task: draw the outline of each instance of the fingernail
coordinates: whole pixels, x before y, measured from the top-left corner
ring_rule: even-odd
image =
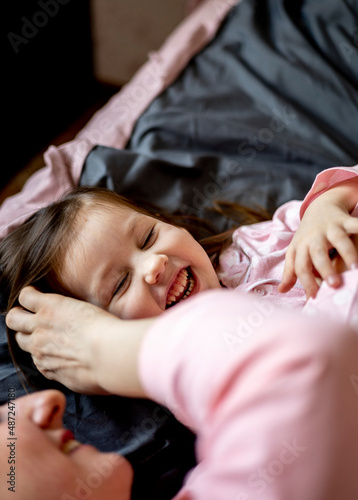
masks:
[[[334,286],[338,286],[340,284],[340,280],[338,276],[339,275],[329,275],[326,280],[328,285],[334,287]]]

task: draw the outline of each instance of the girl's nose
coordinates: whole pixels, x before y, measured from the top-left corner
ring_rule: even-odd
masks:
[[[154,285],[159,281],[160,277],[165,270],[168,262],[168,256],[161,254],[153,254],[148,257],[145,263],[145,269],[144,278],[146,283],[150,285]]]
[[[44,429],[56,429],[62,426],[62,421],[66,403],[66,398],[62,392],[55,390],[43,390],[17,400],[17,407],[20,414],[24,414],[40,427]]]

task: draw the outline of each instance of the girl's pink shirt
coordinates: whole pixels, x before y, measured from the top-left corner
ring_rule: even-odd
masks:
[[[305,291],[299,281],[287,294],[278,293],[278,286],[282,278],[286,251],[300,223],[301,218],[309,204],[320,194],[341,182],[354,177],[358,175],[358,165],[353,167],[337,167],[328,169],[318,174],[312,187],[303,201],[291,201],[281,206],[275,213],[272,220],[252,225],[239,227],[233,234],[233,244],[220,256],[220,269],[218,274],[221,281],[227,288],[234,288],[246,293],[251,292],[275,303],[287,308],[302,310],[307,314],[314,315],[316,310],[336,319],[340,318],[358,327],[358,303],[356,299],[358,292],[358,271],[350,271],[343,273],[343,286],[336,292],[323,283],[315,299],[311,299],[306,303]],[[358,216],[358,205],[351,214]]]

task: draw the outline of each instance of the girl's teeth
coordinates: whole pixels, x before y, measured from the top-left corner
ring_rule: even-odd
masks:
[[[191,275],[189,275],[186,269],[182,269],[179,273],[175,281],[175,282],[170,291],[170,295],[168,295],[167,306],[172,305],[177,301],[179,297],[183,292],[187,287],[186,293],[180,299],[186,299],[190,294],[194,286],[194,281]],[[189,286],[187,285],[189,281]]]
[[[64,444],[62,449],[63,453],[68,454],[81,445],[82,444],[73,439],[70,439]]]

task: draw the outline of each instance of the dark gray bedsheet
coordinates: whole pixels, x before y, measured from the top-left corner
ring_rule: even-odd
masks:
[[[187,213],[209,217],[207,210],[213,199],[235,200],[245,205],[259,204],[271,212],[279,205],[291,199],[302,199],[319,170],[338,165],[352,165],[358,163],[358,2],[351,0],[288,0],[245,0],[232,10],[213,42],[194,58],[176,81],[152,103],[138,121],[125,151],[98,146],[88,156],[80,183],[105,185],[130,197],[153,202],[171,212]],[[217,219],[218,229],[225,229],[226,221]]]
[[[87,156],[80,184],[104,185],[134,199],[151,202],[168,211],[209,217],[208,208],[214,199],[234,200],[249,205],[258,204],[272,211],[280,204],[291,199],[303,197],[318,172],[330,166],[356,164],[358,160],[358,9],[356,0],[245,0],[238,6],[233,8],[213,41],[193,59],[177,80],[151,104],[138,121],[129,143],[124,151],[98,146]],[[136,482],[135,498],[169,499],[179,486],[184,474],[193,463],[193,436],[162,408],[150,402],[112,397],[88,397],[67,392],[68,408],[65,422],[81,440],[92,443],[101,449],[123,451],[136,466],[140,480]],[[16,386],[18,396],[22,391],[7,353],[4,325],[2,323],[0,359],[1,402],[7,402],[7,387]],[[25,368],[40,385],[47,386],[42,378],[28,363]],[[227,220],[216,217],[214,221],[219,229],[227,228]]]

